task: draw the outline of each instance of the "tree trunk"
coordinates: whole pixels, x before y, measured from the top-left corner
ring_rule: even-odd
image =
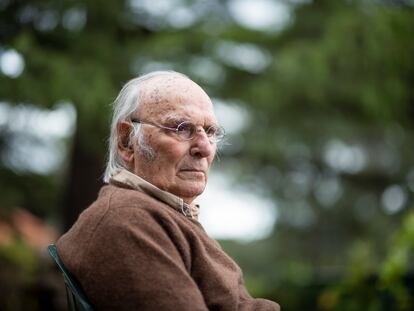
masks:
[[[86,149],[81,142],[80,132],[77,128],[74,138],[70,163],[65,192],[63,196],[64,201],[62,203],[62,214],[63,220],[61,221],[65,233],[70,228],[77,219],[80,213],[92,203],[96,198],[99,190],[103,184],[102,177],[104,156],[98,156],[90,150]]]

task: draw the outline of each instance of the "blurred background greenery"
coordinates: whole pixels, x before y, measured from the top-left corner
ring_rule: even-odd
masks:
[[[221,245],[242,266],[248,288],[252,295],[277,300],[285,311],[302,310],[414,310],[414,206],[414,2],[410,0],[112,0],[105,1],[89,0],[0,0],[0,310],[63,310],[65,305],[60,279],[47,257],[44,248],[71,225],[81,211],[96,197],[103,171],[111,103],[125,82],[139,74],[158,69],[171,69],[185,73],[205,88],[216,104],[220,117],[229,134],[211,174],[225,174],[231,189],[238,189],[271,203],[270,229],[264,234],[236,239],[221,237]],[[212,192],[208,201],[220,208],[220,196]],[[227,227],[237,226],[235,218]],[[253,202],[248,208],[258,211]]]

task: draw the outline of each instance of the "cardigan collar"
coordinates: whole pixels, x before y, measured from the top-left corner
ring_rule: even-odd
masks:
[[[188,204],[183,201],[183,199],[171,193],[162,190],[140,177],[125,169],[119,169],[113,176],[110,180],[110,184],[119,183],[126,185],[131,188],[145,193],[165,203],[181,213],[187,217],[198,220],[198,218],[200,207],[199,205],[194,203]]]

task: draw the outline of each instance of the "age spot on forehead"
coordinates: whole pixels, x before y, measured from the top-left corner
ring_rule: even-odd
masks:
[[[159,88],[155,88],[150,94],[150,102],[157,105],[161,103],[162,101],[162,96]]]

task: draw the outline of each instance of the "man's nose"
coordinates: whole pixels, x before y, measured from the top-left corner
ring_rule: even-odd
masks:
[[[192,141],[192,144],[190,152],[192,156],[207,157],[211,155],[211,154],[215,152],[216,147],[216,143],[211,142],[205,131],[202,129],[198,129]]]

